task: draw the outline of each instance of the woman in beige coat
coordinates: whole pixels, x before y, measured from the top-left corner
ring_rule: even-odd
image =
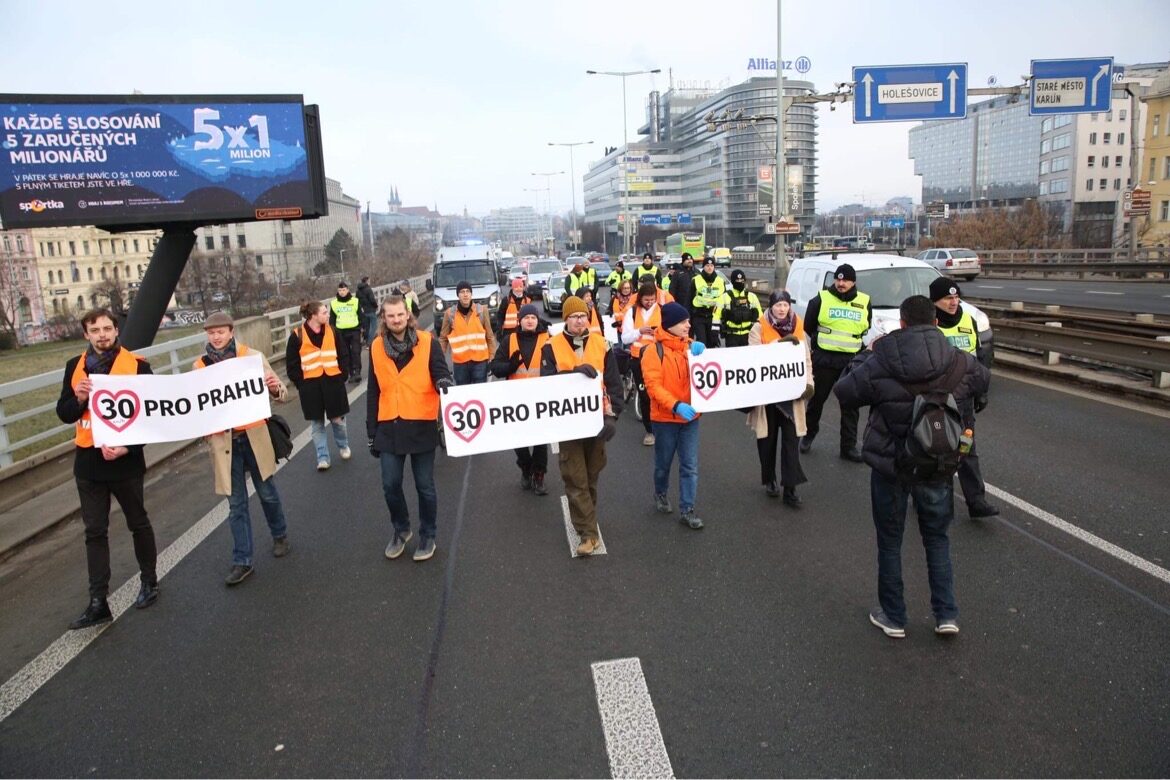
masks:
[[[757,345],[778,341],[802,344],[804,348],[806,388],[804,394],[797,399],[754,407],[748,414],[747,425],[755,432],[761,468],[761,481],[770,497],[782,495],[776,481],[777,445],[780,450],[780,484],[783,488],[783,503],[791,507],[798,507],[803,503],[796,493],[796,486],[808,481],[800,465],[799,438],[805,434],[805,401],[813,395],[813,377],[810,352],[800,318],[792,308],[791,298],[785,290],[778,290],[771,294],[768,307],[749,333],[748,345]]]
[[[232,567],[225,581],[228,586],[237,585],[253,572],[253,542],[246,479],[250,473],[273,539],[273,556],[282,558],[289,550],[286,522],[281,502],[272,478],[276,468],[276,460],[266,421],[260,420],[246,426],[207,436],[217,494],[229,496],[228,522],[233,536]],[[273,371],[265,355],[236,342],[234,335],[234,321],[227,313],[218,312],[210,316],[203,325],[208,338],[204,355],[195,361],[195,369],[248,354],[260,354],[264,365],[265,383],[272,401],[285,402],[288,391]]]

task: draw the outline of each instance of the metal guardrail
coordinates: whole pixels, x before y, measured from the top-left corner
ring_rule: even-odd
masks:
[[[992,320],[996,347],[1019,348],[1042,353],[1047,364],[1056,364],[1063,355],[1126,368],[1132,368],[1152,372],[1152,386],[1161,389],[1170,388],[1170,342],[1125,335],[1103,333],[1097,330],[1076,329],[996,318]]]
[[[1128,262],[1106,262],[1073,260],[1069,261],[986,261],[982,262],[982,269],[986,274],[1011,278],[1018,276],[1034,276],[1038,274],[1043,278],[1054,276],[1075,276],[1080,279],[1088,275],[1104,275],[1123,276],[1130,275],[1139,278],[1155,275],[1164,279],[1170,279],[1170,261]]]
[[[11,441],[8,428],[13,423],[56,411],[56,392],[50,402],[37,404],[14,414],[7,414],[4,407],[18,396],[61,387],[62,371],[55,370],[0,385],[0,467],[12,465],[14,452],[72,430],[73,426],[57,422],[19,440]],[[194,357],[201,350],[207,338],[202,333],[150,346],[134,351],[148,359],[166,356],[166,364],[151,363],[155,373],[177,374],[189,370]],[[270,357],[283,357],[284,349],[290,331],[301,323],[299,307],[291,307],[265,314],[271,323],[272,347]],[[427,276],[419,276],[410,280],[424,306],[431,294],[424,289]],[[390,293],[394,285],[373,288],[379,299]]]

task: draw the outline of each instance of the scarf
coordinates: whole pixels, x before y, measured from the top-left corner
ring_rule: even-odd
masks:
[[[781,320],[777,320],[772,313],[772,308],[769,306],[766,311],[766,316],[770,325],[777,330],[781,337],[785,337],[790,335],[794,332],[796,323],[796,316],[791,306],[787,317]]]
[[[92,345],[88,346],[84,356],[86,375],[108,375],[121,349],[120,343],[116,338],[113,345],[107,352],[98,352]]]
[[[395,338],[390,331],[386,330],[383,336],[383,341],[386,353],[395,362],[412,352],[418,341],[418,337],[414,328],[408,325],[405,330],[401,339]]]
[[[935,313],[940,327],[949,328],[957,326],[964,316],[964,311],[961,306],[954,314],[950,314],[937,307]]]
[[[206,343],[204,360],[207,365],[217,363],[237,356],[237,349],[234,336],[225,346],[222,350],[216,350],[210,343]]]

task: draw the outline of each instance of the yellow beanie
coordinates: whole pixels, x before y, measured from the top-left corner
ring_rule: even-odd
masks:
[[[580,298],[575,296],[571,296],[563,302],[562,316],[566,319],[573,314],[588,314],[588,305]]]

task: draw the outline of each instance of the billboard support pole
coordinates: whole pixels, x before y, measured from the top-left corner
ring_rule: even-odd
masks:
[[[155,248],[120,335],[122,344],[129,349],[142,349],[152,343],[196,241],[194,228],[171,226],[164,228],[163,233]]]

